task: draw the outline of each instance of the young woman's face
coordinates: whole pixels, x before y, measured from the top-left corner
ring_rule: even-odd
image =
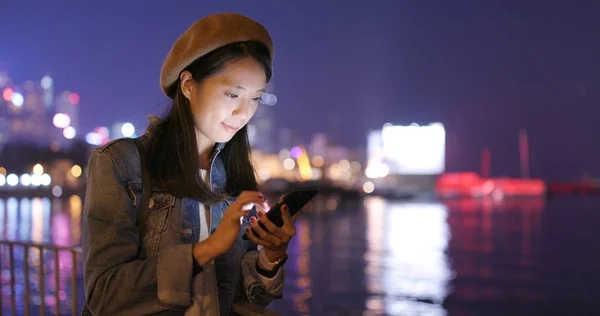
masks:
[[[228,142],[238,130],[245,126],[255,113],[259,104],[260,99],[266,87],[266,74],[260,64],[254,59],[249,57],[237,60],[227,64],[221,71],[209,77],[200,83],[195,82],[188,71],[181,74],[182,91],[189,100],[197,132],[214,142]]]

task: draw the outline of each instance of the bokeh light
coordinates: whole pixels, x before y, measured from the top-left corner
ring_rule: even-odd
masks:
[[[43,166],[42,165],[38,163],[39,164],[34,165],[33,169],[33,173],[36,174],[40,175],[43,174],[44,170]]]
[[[67,126],[63,131],[63,136],[67,139],[73,139],[76,135],[76,129],[71,126]]]
[[[5,101],[8,102],[12,99],[12,96],[14,92],[13,88],[7,87],[3,90],[2,96]]]
[[[22,94],[17,92],[14,92],[11,97],[11,101],[16,107],[20,107],[22,106],[24,102],[24,98]]]
[[[29,186],[31,183],[31,176],[28,174],[22,174],[20,178],[20,181],[21,185],[25,186]]]
[[[44,76],[41,80],[41,87],[44,89],[49,89],[52,87],[53,83],[53,79],[49,76]]]
[[[71,122],[70,118],[67,114],[61,113],[56,113],[53,119],[53,123],[55,127],[60,128],[65,128],[69,126]]]
[[[135,132],[135,128],[133,124],[128,122],[126,123],[124,123],[121,128],[121,133],[122,131],[123,136],[127,137],[131,137],[133,136]]]
[[[19,179],[17,175],[15,174],[9,174],[6,179],[7,184],[11,186],[15,186],[19,183]]]
[[[71,173],[74,177],[78,177],[81,176],[82,172],[82,168],[78,165],[74,165],[71,169]]]
[[[368,181],[363,184],[363,191],[368,194],[373,192],[375,187],[373,182],[369,181]]]
[[[297,159],[299,157],[302,155],[302,149],[300,147],[296,146],[292,148],[290,152],[292,157]]]
[[[80,100],[80,98],[78,94],[76,93],[71,93],[69,96],[69,102],[71,102],[73,104],[78,104]]]
[[[295,161],[291,158],[286,158],[283,163],[283,165],[286,170],[292,170],[295,166]]]

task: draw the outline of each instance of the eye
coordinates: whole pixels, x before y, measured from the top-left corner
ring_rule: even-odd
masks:
[[[230,93],[226,93],[226,96],[230,98],[234,99],[238,98],[238,95],[236,94]]]
[[[257,103],[260,99],[261,101],[262,96],[258,96],[260,97],[256,97],[252,98],[253,101],[257,101]]]

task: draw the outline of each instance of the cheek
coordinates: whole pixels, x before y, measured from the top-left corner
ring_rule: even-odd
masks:
[[[191,100],[190,101],[190,108],[192,113],[195,118],[199,118],[200,117],[205,116],[206,110],[207,110],[205,104],[201,98],[197,97]]]
[[[213,128],[212,124],[216,119],[214,118],[214,114],[210,106],[204,102],[200,100],[195,100],[195,102],[190,102],[190,107],[192,114],[194,124],[200,131],[207,132]]]
[[[212,100],[212,102],[210,98],[197,98],[192,102],[190,102],[190,107],[193,115],[196,121],[204,121],[222,119],[226,117],[227,109],[226,105],[225,105],[220,102]]]
[[[258,109],[258,104],[255,104],[251,106],[249,112],[249,116],[247,120],[248,121],[255,115]]]
[[[235,107],[225,103],[221,103],[223,104],[213,104],[212,108],[210,110],[210,114],[214,120],[222,121],[226,120],[231,117]]]

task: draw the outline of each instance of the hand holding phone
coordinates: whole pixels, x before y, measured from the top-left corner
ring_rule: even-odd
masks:
[[[299,190],[292,189],[282,196],[278,202],[266,213],[266,217],[274,224],[279,227],[283,227],[283,221],[281,212],[281,208],[284,204],[287,206],[291,217],[292,217],[313,198],[315,197],[319,190],[317,189],[297,189]],[[261,228],[267,231],[269,230],[259,220],[258,223]],[[243,239],[248,240],[247,235],[243,235]],[[253,233],[257,233],[252,228]]]

